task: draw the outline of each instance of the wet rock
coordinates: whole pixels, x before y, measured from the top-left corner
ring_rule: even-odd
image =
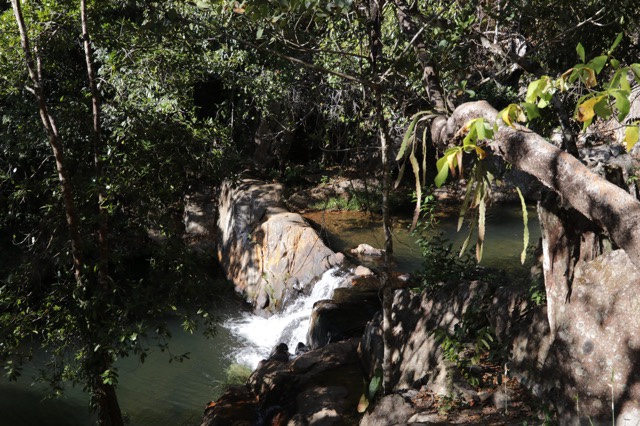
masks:
[[[374,256],[378,257],[383,255],[385,250],[379,249],[367,244],[362,243],[364,244],[360,244],[357,248],[351,250],[351,253],[363,256]]]
[[[312,349],[320,347],[329,343],[354,337],[361,337],[366,325],[380,308],[381,304],[377,292],[364,291],[352,287],[348,288],[339,288],[335,290],[333,300],[325,300],[315,303],[311,316],[309,330],[307,336],[307,342]]]
[[[283,362],[289,362],[290,356],[287,345],[283,343],[280,343],[273,349],[268,359],[269,361],[273,360]]]

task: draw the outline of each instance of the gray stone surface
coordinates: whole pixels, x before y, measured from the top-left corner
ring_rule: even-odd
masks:
[[[236,290],[244,295],[258,313],[269,315],[282,309],[284,297],[288,290],[300,292],[330,268],[340,263],[343,258],[326,247],[317,234],[299,214],[286,211],[282,201],[282,186],[254,180],[243,180],[237,183],[225,182],[221,187],[218,203],[218,258],[228,279],[234,283]]]

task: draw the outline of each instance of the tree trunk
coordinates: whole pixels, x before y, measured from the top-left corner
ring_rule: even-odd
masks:
[[[25,56],[28,74],[33,86],[29,89],[36,97],[40,117],[45,131],[55,160],[65,211],[65,215],[70,239],[75,278],[78,283],[82,283],[82,270],[83,266],[82,255],[82,243],[79,231],[79,222],[75,205],[73,188],[66,165],[63,148],[54,118],[49,112],[42,82],[41,61],[36,48],[33,55],[22,11],[20,0],[11,0],[12,6],[15,18],[19,29],[22,49]]]
[[[558,325],[558,319],[565,304],[570,303],[575,265],[581,261],[589,261],[594,259],[605,251],[605,240],[600,230],[583,215],[571,208],[563,208],[560,196],[550,191],[544,194],[538,205],[538,216],[542,232],[543,268],[547,305],[547,312],[551,335],[555,336]]]
[[[99,92],[97,85],[95,68],[92,55],[91,44],[88,27],[86,0],[80,0],[80,10],[83,44],[86,65],[87,67],[87,75],[92,101],[92,124],[93,146],[95,177],[98,190],[97,200],[98,220],[98,243],[99,247],[98,278],[101,286],[106,289],[109,285],[108,280],[108,265],[109,259],[108,236],[108,218],[106,206],[105,185],[103,180],[102,161],[101,112],[101,104]]]

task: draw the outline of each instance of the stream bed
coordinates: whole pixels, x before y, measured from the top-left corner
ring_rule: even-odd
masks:
[[[167,355],[155,350],[142,365],[134,357],[118,361],[120,377],[117,390],[121,409],[129,417],[131,425],[199,425],[206,403],[221,395],[228,368],[232,363],[244,363],[254,368],[259,360],[266,357],[274,345],[284,341],[293,352],[297,343],[305,340],[309,314],[315,301],[329,297],[332,291],[340,282],[341,274],[333,270],[326,273],[316,285],[311,295],[296,301],[282,314],[266,319],[251,315],[237,298],[226,301],[216,310],[222,321],[215,338],[207,339],[201,334],[188,334],[181,331],[177,321],[169,323],[173,336],[169,345],[174,354],[190,352],[190,359],[180,363],[169,363]],[[91,425],[87,404],[88,396],[81,391],[81,387],[69,387],[62,398],[51,400],[42,400],[47,393],[43,384],[32,385],[32,377],[37,374],[37,361],[27,365],[19,382],[0,381],[0,426],[61,425]],[[506,206],[492,208],[488,213],[485,252],[482,265],[504,269],[519,268],[523,229],[520,206]],[[381,248],[383,241],[379,220],[361,212],[321,212],[305,215],[317,225],[336,251],[347,251],[362,242]],[[417,237],[408,232],[409,220],[396,220],[394,228],[395,268],[404,272],[413,272],[420,267],[420,251],[415,242]],[[439,223],[438,228],[457,248],[467,235],[463,231],[455,233],[456,219],[448,217]],[[530,241],[535,245],[540,235],[535,210],[529,210]]]

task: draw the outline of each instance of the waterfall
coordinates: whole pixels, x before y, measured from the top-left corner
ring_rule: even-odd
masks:
[[[306,343],[306,337],[310,322],[310,318],[314,303],[320,300],[331,298],[334,289],[340,286],[344,279],[344,272],[337,268],[332,268],[324,273],[320,280],[316,283],[308,296],[301,296],[289,304],[283,311],[268,318],[264,318],[247,312],[240,318],[232,319],[225,322],[224,327],[228,329],[245,344],[235,352],[235,361],[255,369],[260,360],[267,358],[274,347],[280,343],[286,343],[290,351],[294,351],[299,342]]]

